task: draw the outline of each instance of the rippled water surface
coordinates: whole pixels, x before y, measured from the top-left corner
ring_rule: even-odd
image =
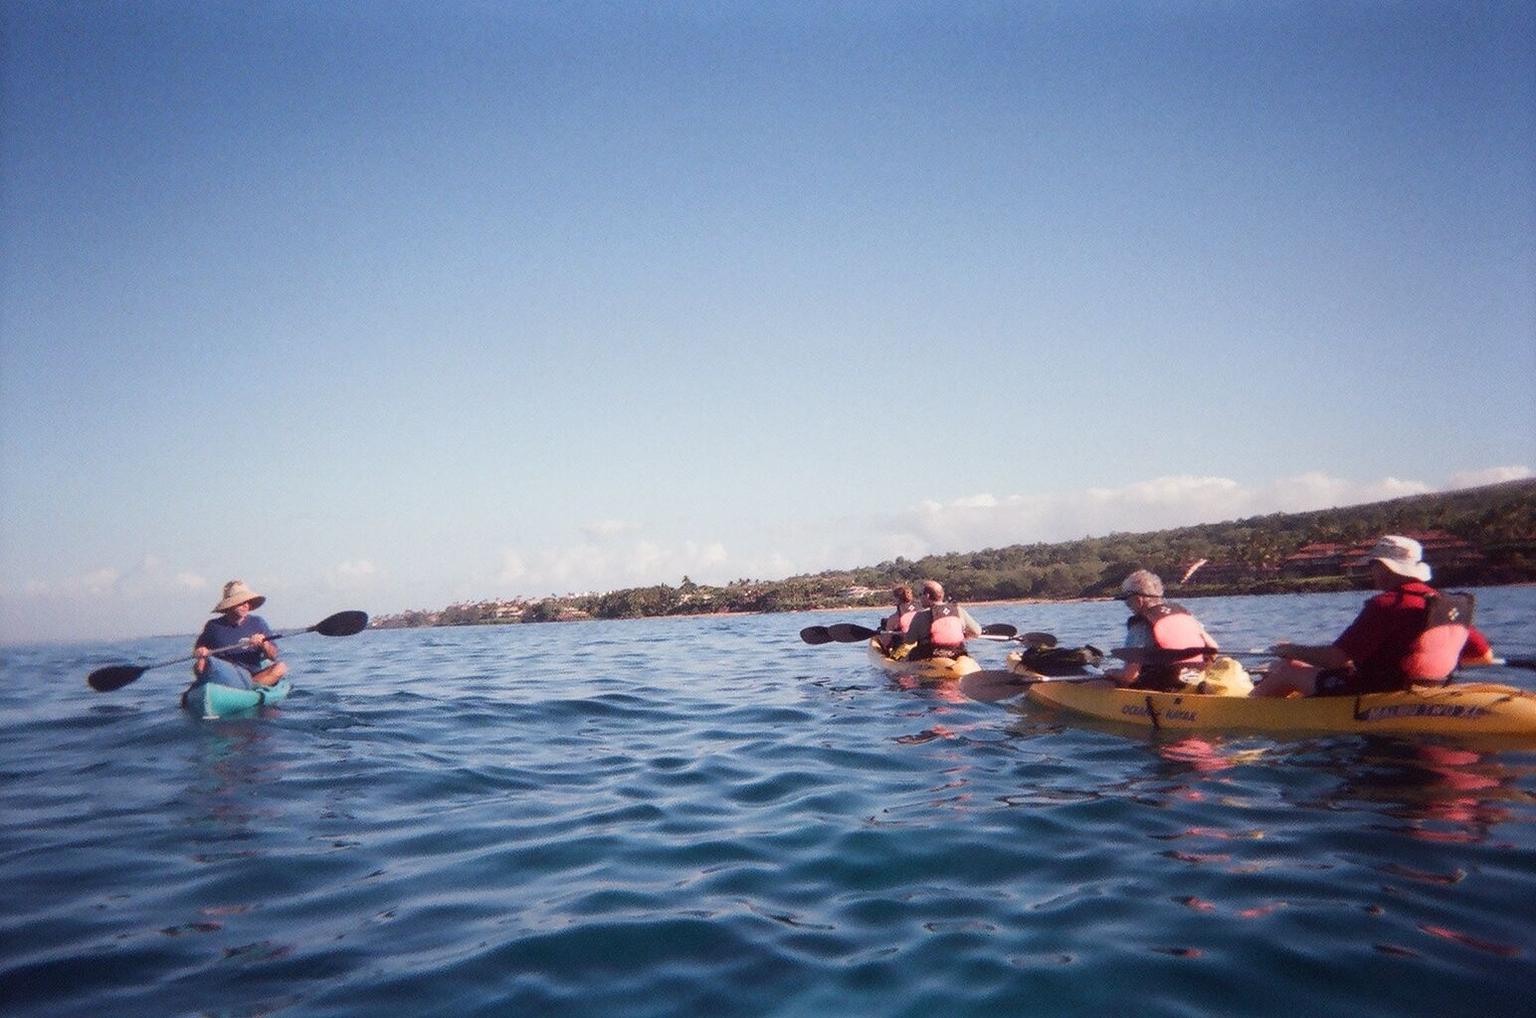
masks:
[[[205,723],[175,709],[182,668],[163,668],[110,695],[87,692],[83,675],[100,664],[158,660],[185,651],[190,639],[0,649],[0,1013],[7,1015],[593,1015],[1530,1014],[1536,925],[1535,753],[1528,747],[1345,735],[1301,739],[1156,733],[1075,722],[1022,703],[978,703],[939,689],[900,689],[865,664],[862,646],[800,644],[801,626],[841,620],[873,624],[874,612],[368,632],[346,639],[297,636],[285,647],[297,684],[290,700],[255,717]],[[1364,594],[1189,601],[1227,647],[1330,638],[1354,615]],[[978,606],[977,618],[1112,647],[1122,620],[1116,605]],[[1481,590],[1479,620],[1504,656],[1536,656],[1536,589]],[[1503,670],[1478,677],[1532,687],[1533,673]],[[1005,647],[984,645],[978,655],[1000,666]]]

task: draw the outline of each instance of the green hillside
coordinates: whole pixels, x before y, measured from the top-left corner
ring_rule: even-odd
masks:
[[[887,590],[893,583],[938,579],[956,600],[1057,599],[1104,596],[1114,591],[1122,577],[1136,568],[1150,568],[1172,582],[1197,560],[1208,561],[1180,590],[1182,596],[1360,588],[1367,584],[1344,568],[1306,569],[1291,557],[1310,545],[1354,546],[1385,533],[1426,534],[1427,560],[1436,567],[1437,583],[1479,585],[1536,581],[1536,483],[1535,479],[1306,513],[1280,514],[1144,533],[1119,533],[1069,542],[1030,544],[938,555],[766,581],[741,579],[720,588],[696,584],[686,578],[676,587],[665,584],[583,596],[532,601],[488,601],[380,618],[382,626],[446,625],[632,617],[735,611],[788,611],[856,604],[885,604]]]

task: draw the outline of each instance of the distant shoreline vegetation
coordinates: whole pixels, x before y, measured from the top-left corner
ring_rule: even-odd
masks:
[[[1121,579],[1136,568],[1149,568],[1163,576],[1173,597],[1369,589],[1364,553],[1378,535],[1395,532],[1420,539],[1439,585],[1495,585],[1536,581],[1536,483],[1535,479],[1340,508],[1260,517],[1137,534],[1115,533],[1103,537],[893,560],[868,567],[795,576],[780,580],[736,580],[723,586],[699,585],[685,576],[677,586],[661,585],[532,599],[493,599],[375,617],[375,628],[502,624],[728,613],[763,613],[887,605],[891,585],[937,578],[956,601],[1057,600],[1103,597],[1115,592]],[[1176,583],[1191,564],[1206,560],[1186,584]]]

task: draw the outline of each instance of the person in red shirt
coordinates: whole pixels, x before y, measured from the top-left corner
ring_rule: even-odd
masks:
[[[1269,649],[1281,659],[1255,687],[1252,696],[1282,697],[1296,692],[1305,695],[1350,695],[1406,689],[1415,684],[1443,684],[1455,667],[1491,664],[1494,659],[1488,640],[1471,625],[1471,598],[1440,593],[1426,584],[1432,570],[1422,559],[1422,545],[1409,538],[1389,534],[1380,539],[1370,553],[1372,581],[1380,593],[1368,600],[1359,615],[1332,644],[1319,646],[1279,643]]]

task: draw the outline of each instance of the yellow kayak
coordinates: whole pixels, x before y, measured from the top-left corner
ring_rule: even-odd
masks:
[[[981,666],[973,657],[966,655],[955,658],[942,658],[913,661],[895,659],[884,652],[876,638],[868,640],[868,655],[872,663],[891,674],[913,677],[923,681],[941,681],[956,680],[964,676],[981,670]]]
[[[1039,682],[1026,692],[1030,701],[1096,718],[1161,729],[1234,729],[1274,732],[1424,733],[1462,735],[1523,735],[1536,737],[1536,693],[1498,684],[1473,683],[1364,695],[1282,699],[1156,692],[1119,688],[1104,680]]]

